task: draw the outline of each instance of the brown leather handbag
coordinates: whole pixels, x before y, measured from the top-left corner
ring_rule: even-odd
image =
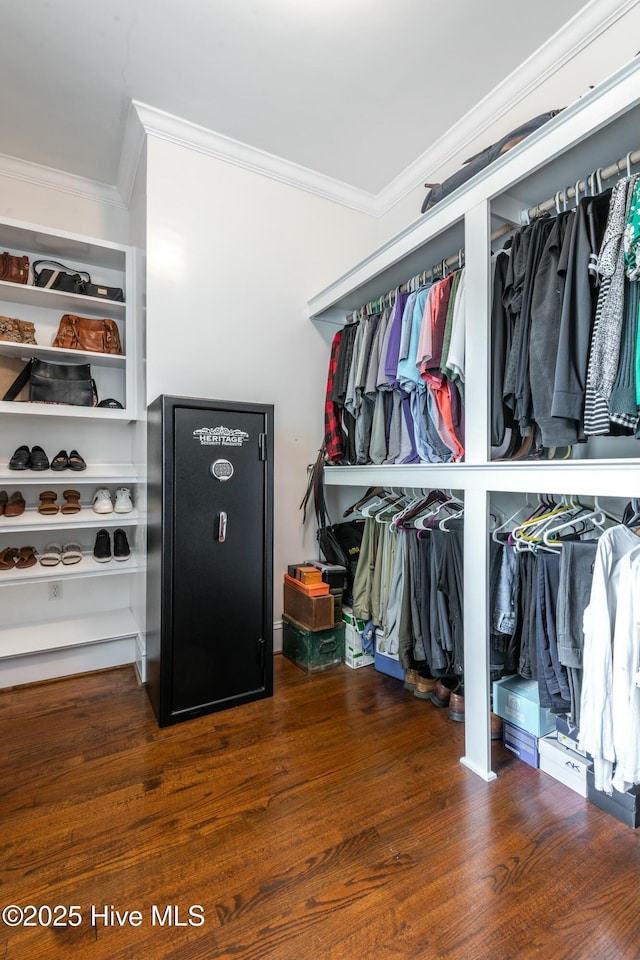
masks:
[[[91,352],[120,355],[123,353],[117,323],[111,319],[95,319],[82,317],[70,314],[66,314],[61,317],[57,334],[53,342],[52,346],[65,349],[74,349]]]
[[[29,275],[29,258],[26,256],[21,256],[13,255],[6,251],[0,254],[0,280],[22,284],[27,284]]]

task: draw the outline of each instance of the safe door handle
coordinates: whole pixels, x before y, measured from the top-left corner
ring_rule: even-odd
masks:
[[[219,542],[223,542],[226,540],[227,524],[227,515],[225,511],[221,511],[219,516],[218,531],[217,538]]]

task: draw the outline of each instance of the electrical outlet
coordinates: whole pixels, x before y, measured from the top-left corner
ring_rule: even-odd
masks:
[[[49,600],[57,600],[62,598],[62,584],[59,582],[49,582]]]

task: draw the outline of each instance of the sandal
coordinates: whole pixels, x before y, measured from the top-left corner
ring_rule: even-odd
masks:
[[[17,548],[12,547],[8,547],[0,551],[0,570],[6,570],[11,569],[15,566],[16,556],[18,552]]]
[[[59,471],[64,470],[68,468],[68,456],[66,450],[61,450],[54,458],[51,462],[51,470],[55,471]]]
[[[19,549],[15,555],[16,559],[15,565],[17,569],[25,569],[33,566],[37,563],[35,552],[35,548],[30,546],[26,546]]]
[[[59,544],[52,543],[46,545],[40,556],[40,564],[47,566],[53,566],[58,564],[61,560],[61,553],[62,549]]]
[[[81,505],[79,501],[80,496],[80,492],[75,490],[65,490],[63,493],[66,503],[62,505],[61,510],[62,514],[75,514],[81,510]]]
[[[57,491],[45,491],[41,493],[39,498],[41,502],[38,508],[38,513],[45,515],[53,515],[58,513],[59,509],[59,505],[55,502],[57,497]]]
[[[79,543],[71,542],[64,545],[62,553],[62,563],[66,565],[78,563],[82,560],[82,549]]]
[[[82,471],[86,469],[86,462],[78,452],[78,451],[74,449],[70,451],[68,458],[68,468],[75,471]]]
[[[22,495],[18,490],[9,497],[4,510],[5,517],[15,517],[19,516],[25,511],[26,503]]]

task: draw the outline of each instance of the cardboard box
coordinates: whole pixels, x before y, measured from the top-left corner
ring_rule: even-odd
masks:
[[[342,620],[345,624],[345,664],[351,668],[354,669],[374,664],[374,656],[363,651],[362,643],[362,632],[366,626],[365,622],[355,617],[352,608],[346,607],[342,607],[341,614]]]
[[[602,791],[596,790],[593,769],[588,769],[587,774],[587,794],[588,800],[620,821],[634,828],[640,827],[640,784],[636,784],[624,793],[614,790],[611,796]]]
[[[283,654],[308,674],[315,673],[340,664],[344,662],[344,624],[340,623],[328,629],[319,631],[311,631],[283,614]]]
[[[509,676],[493,682],[493,712],[505,720],[538,737],[543,736],[555,729],[555,717],[548,709],[540,707],[537,680],[527,680],[518,676]]]
[[[332,628],[335,622],[334,605],[334,597],[329,594],[325,596],[313,597],[308,596],[285,581],[283,593],[283,610],[286,615],[308,630],[316,631]]]
[[[381,629],[376,629],[376,640],[374,658],[374,665],[376,670],[401,681],[404,682],[406,675],[406,670],[401,666],[398,655],[390,653],[384,649],[384,640]]]
[[[503,745],[530,766],[537,768],[539,764],[538,739],[536,736],[508,721],[504,721],[503,726]]]
[[[548,774],[583,797],[587,798],[587,772],[592,765],[585,757],[566,747],[559,739],[560,734],[555,730],[538,740],[539,760],[539,766],[542,771]]]

